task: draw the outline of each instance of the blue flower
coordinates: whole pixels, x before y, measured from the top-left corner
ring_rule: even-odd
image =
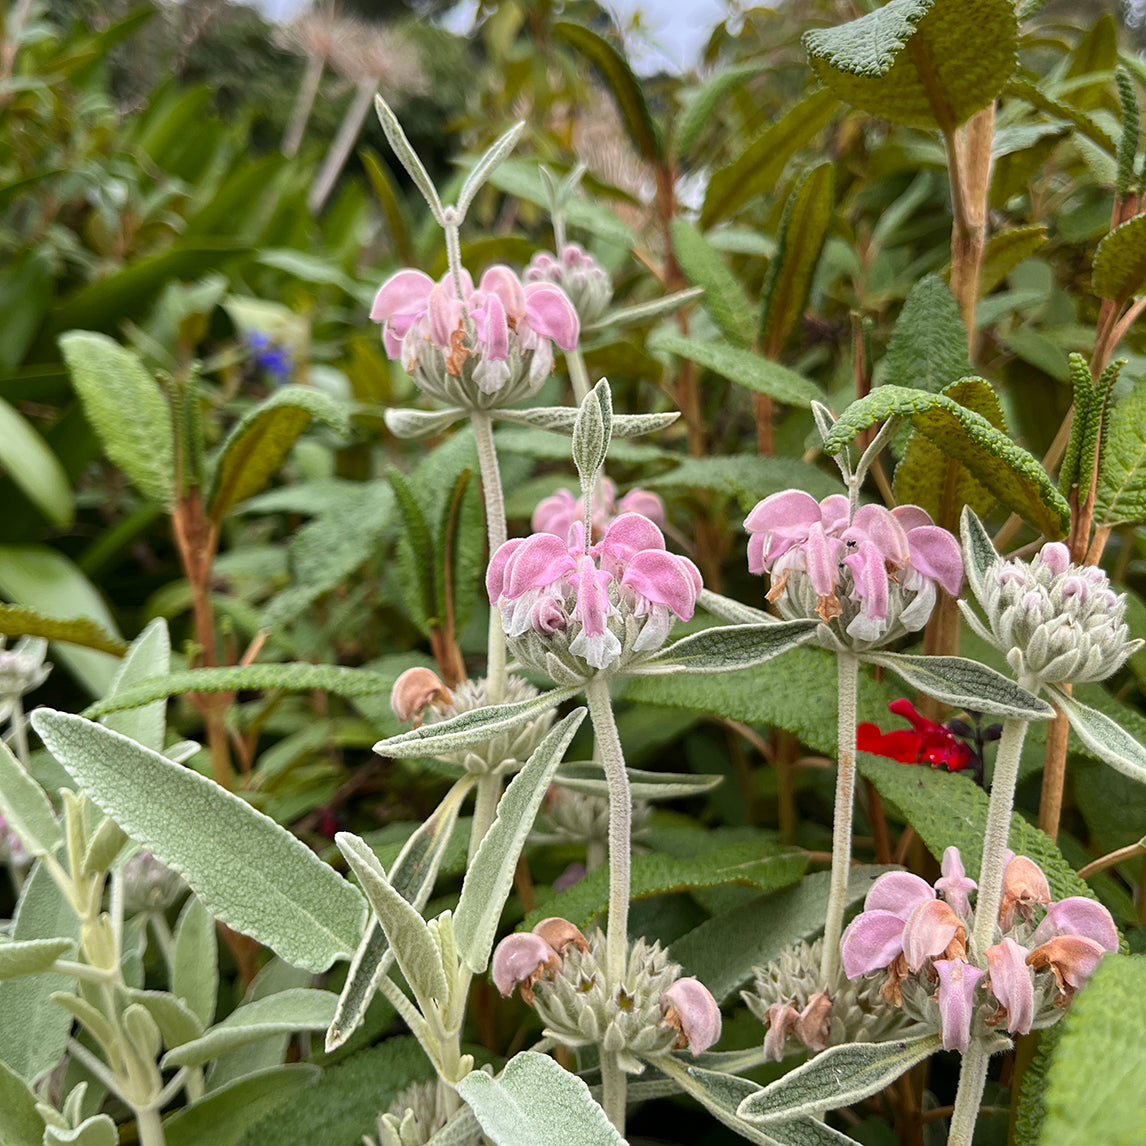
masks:
[[[289,350],[284,346],[274,341],[269,334],[261,332],[254,332],[248,336],[247,342],[252,352],[255,365],[276,385],[282,385],[289,381],[293,371],[293,362]]]

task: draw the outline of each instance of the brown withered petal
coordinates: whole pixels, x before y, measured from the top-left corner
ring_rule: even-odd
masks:
[[[826,992],[818,992],[811,996],[807,1005],[801,1013],[795,1024],[795,1035],[810,1051],[817,1052],[827,1049],[830,1030],[830,1018],[832,1006],[832,1000]]]
[[[901,952],[887,967],[885,980],[880,989],[880,993],[886,1002],[893,1006],[900,1006],[902,1002],[902,991],[901,984],[908,975],[907,961]]]
[[[567,948],[571,945],[583,952],[590,951],[590,946],[584,934],[570,922],[560,917],[549,917],[539,922],[532,930],[534,934],[539,936],[560,955],[564,954]]]
[[[1049,905],[1051,901],[1049,884],[1041,868],[1026,856],[1015,856],[1008,864],[1004,873],[1002,895],[999,912],[999,924],[1004,933],[1011,929],[1017,911],[1029,922],[1031,917],[1031,908],[1033,904]]]
[[[1060,991],[1069,996],[1084,984],[1104,953],[1104,948],[1096,941],[1080,936],[1067,935],[1054,938],[1033,950],[1026,958],[1026,963],[1037,970],[1049,966],[1055,975]]]
[[[778,1062],[783,1059],[785,1046],[799,1019],[800,1015],[792,1005],[785,1003],[778,1003],[768,1008],[765,1015],[767,1026],[763,1049],[765,1060]]]
[[[902,939],[904,956],[908,970],[917,972],[929,958],[965,958],[965,927],[962,920],[944,900],[931,899],[925,901],[913,910],[904,927]]]
[[[450,692],[433,671],[420,665],[405,671],[397,678],[391,692],[390,703],[395,716],[402,722],[413,721],[415,727],[420,726],[422,710],[433,704],[447,704],[452,698]]]

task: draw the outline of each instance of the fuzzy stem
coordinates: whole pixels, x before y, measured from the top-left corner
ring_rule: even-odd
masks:
[[[449,268],[456,295],[459,300],[464,300],[465,296],[460,238],[460,224],[456,222],[447,222],[444,227],[444,234]],[[474,415],[475,422],[478,415]]]
[[[971,1146],[986,1080],[989,1054],[982,1039],[973,1039],[962,1061],[956,1098],[951,1120],[947,1146]]]
[[[566,353],[566,358],[573,390],[575,404],[579,406],[590,391],[592,387],[584,357],[579,347]]]
[[[600,1061],[602,1077],[602,1106],[608,1118],[621,1134],[624,1134],[626,1110],[627,1077],[617,1064],[615,1054],[601,1050]]]
[[[500,474],[490,418],[486,413],[472,412],[471,417],[477,448],[486,516],[488,545],[490,559],[507,539],[507,528]],[[496,603],[491,602],[487,658],[487,702],[492,705],[500,703],[504,694],[505,682],[506,649],[500,615]]]
[[[135,1110],[136,1121],[138,1128],[140,1146],[165,1146],[165,1137],[159,1111],[153,1107],[146,1107]]]
[[[493,773],[485,773],[478,777],[468,857],[471,864],[479,846],[494,822],[501,793],[501,777]]]
[[[838,766],[834,813],[832,862],[821,971],[824,982],[831,983],[838,973],[840,961],[839,946],[841,936],[851,857],[853,808],[856,770],[856,722],[858,679],[858,659],[853,652],[837,653],[838,673]]]
[[[10,726],[12,730],[12,738],[16,757],[26,772],[29,760],[29,748],[25,715],[23,709],[22,696],[16,695],[10,698],[13,705],[10,721]]]

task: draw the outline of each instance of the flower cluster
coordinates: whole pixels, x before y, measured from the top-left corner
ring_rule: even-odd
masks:
[[[499,608],[508,645],[521,662],[564,684],[578,683],[600,670],[615,670],[662,647],[675,618],[691,619],[702,583],[700,573],[689,559],[666,552],[662,532],[646,516],[629,512],[613,520],[597,544],[589,546],[582,522],[573,522],[566,539],[545,531],[505,542],[492,557],[487,573],[488,599]]]
[[[537,252],[523,274],[527,283],[551,283],[561,288],[570,298],[582,324],[590,325],[604,314],[612,297],[612,282],[607,272],[576,243],[567,243],[558,256],[545,252]]]
[[[882,995],[917,1021],[940,1028],[945,1049],[966,1052],[971,1040],[1000,1025],[1015,1035],[1055,1023],[1075,990],[1083,984],[1105,951],[1118,950],[1118,935],[1110,914],[1100,903],[1080,896],[1053,902],[1044,872],[1028,857],[1011,855],[1006,868],[994,942],[980,953],[967,946],[974,916],[970,896],[977,884],[966,876],[957,848],[944,852],[941,878],[933,885],[908,872],[890,872],[878,878],[867,895],[863,912],[849,925],[841,940],[842,967],[849,980],[883,971]]]
[[[12,649],[4,648],[5,638],[0,635],[0,720],[6,719],[14,710],[18,700],[44,683],[52,669],[51,663],[45,663],[48,642],[42,638],[23,637]]]
[[[598,930],[587,937],[565,919],[551,918],[540,922],[531,932],[511,934],[498,945],[492,961],[492,978],[501,995],[508,996],[517,987],[524,1001],[535,1008],[546,1025],[546,1033],[569,1047],[596,1044],[616,1055],[623,1070],[638,1074],[643,1068],[639,1058],[655,1057],[687,1046],[695,1057],[719,1040],[722,1025],[719,1009],[710,992],[694,978],[681,978],[681,966],[672,962],[658,944],[639,939],[631,945],[623,981],[610,992],[604,971],[604,938]]]
[[[665,523],[665,513],[663,501],[656,493],[634,488],[618,500],[615,482],[602,476],[598,481],[592,500],[592,536],[596,541],[617,516],[630,512],[640,513],[662,529]],[[566,539],[574,523],[584,521],[585,513],[584,498],[575,496],[567,489],[559,489],[555,494],[542,500],[535,509],[531,522],[533,531],[551,533]]]
[[[965,601],[959,604],[974,631],[1007,655],[1009,665],[1018,676],[1029,675],[1046,684],[1093,682],[1111,676],[1144,641],[1131,641],[1125,619],[1126,597],[1113,592],[1106,574],[1100,567],[1072,565],[1067,546],[1059,542],[1045,544],[1031,562],[998,560],[985,571],[979,597],[987,618],[986,628]]]
[[[463,272],[460,291],[449,273],[437,283],[420,270],[404,269],[392,275],[376,294],[370,318],[383,323],[383,343],[388,357],[399,360],[426,394],[448,405],[483,410],[512,404],[534,394],[553,368],[553,343],[568,352],[576,346],[579,333],[578,315],[561,289],[549,283],[522,283],[509,267],[497,265],[486,270],[476,290],[468,273]]]
[[[437,1079],[429,1082],[416,1082],[400,1090],[386,1112],[377,1116],[377,1138],[364,1138],[365,1146],[426,1146],[445,1125],[456,1108],[453,1102],[446,1099],[447,1090]],[[452,1139],[456,1146],[484,1146],[488,1141],[476,1127],[469,1136]]]
[[[861,506],[851,517],[847,496],[832,495],[819,502],[802,490],[785,490],[762,500],[743,522],[751,536],[748,547],[749,571],[770,573],[772,581],[768,596],[788,619],[819,617],[831,634],[821,638],[832,648],[866,649],[888,643],[902,634],[924,628],[934,606],[939,585],[954,596],[961,589],[963,570],[958,541],[918,506],[904,505],[892,510],[873,504]]]

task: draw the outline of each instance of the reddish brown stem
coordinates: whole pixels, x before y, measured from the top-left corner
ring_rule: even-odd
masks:
[[[1044,767],[1039,808],[1039,828],[1056,841],[1060,823],[1066,774],[1067,741],[1069,734],[1069,722],[1056,704],[1057,715],[1048,728],[1044,759]],[[1070,685],[1063,685],[1065,691],[1070,692]]]
[[[868,818],[872,828],[875,859],[878,864],[891,864],[893,861],[889,834],[882,799],[878,791],[872,782],[864,776],[863,781],[866,798]]]

